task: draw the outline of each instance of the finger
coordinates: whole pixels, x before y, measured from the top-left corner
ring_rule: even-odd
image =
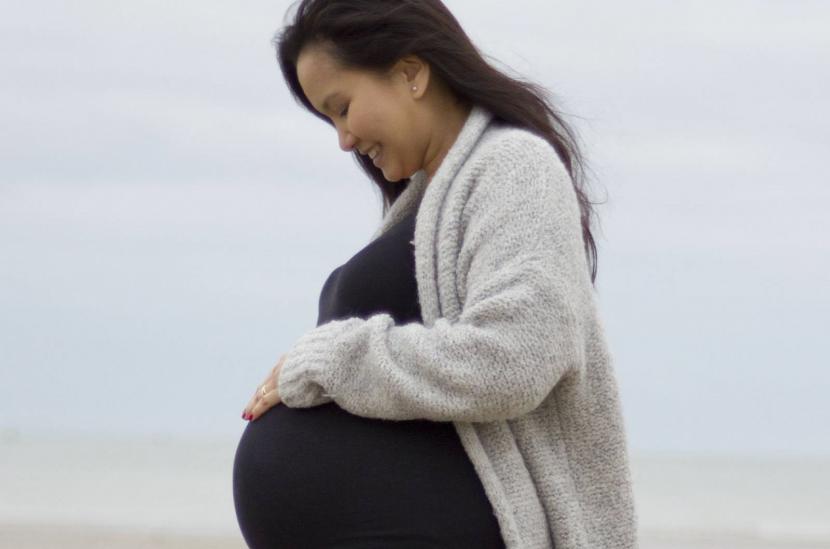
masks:
[[[266,390],[268,390],[268,386],[266,381],[266,383],[260,384],[255,390],[251,398],[248,403],[245,407],[243,411],[243,418],[247,415],[252,413],[253,410],[257,403],[261,400],[262,396],[262,389],[263,385],[266,386]]]
[[[255,404],[255,397],[254,397],[246,404],[243,410],[242,417],[244,419],[249,420],[251,411],[253,408]]]
[[[285,359],[285,354],[283,354],[272,369],[271,374],[273,376],[277,373],[282,366],[283,363]]]
[[[262,397],[261,389],[264,385],[267,389],[277,389],[276,381],[278,373],[281,368],[285,358],[285,354],[282,354],[276,364],[263,380],[254,392],[253,395],[243,410],[242,417],[247,419],[249,415],[253,413],[253,409]]]
[[[260,385],[264,385],[268,383],[268,382],[272,380],[274,371],[273,367],[272,370],[268,372],[264,379],[263,380]]]
[[[260,384],[254,392],[254,394],[248,404],[243,411],[243,419],[248,414],[253,414],[253,411],[256,406],[263,398],[263,387],[265,387],[265,392],[276,391],[277,388],[275,379],[273,375],[268,374],[262,384]],[[279,402],[279,398],[276,398],[277,402]]]
[[[280,399],[276,390],[272,390],[267,392],[256,404],[253,408],[251,413],[253,417],[251,420],[253,421],[257,419],[269,409],[274,406],[280,403]]]

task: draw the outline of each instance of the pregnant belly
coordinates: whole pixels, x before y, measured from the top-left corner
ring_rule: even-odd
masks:
[[[447,422],[382,420],[355,416],[331,402],[320,406],[294,409],[281,404],[270,409],[257,420],[248,423],[237,448],[233,471],[233,492],[238,522],[250,547],[307,546],[342,546],[342,540],[400,540],[407,536],[428,543],[446,542],[448,537],[494,535],[498,536],[498,526],[477,475],[463,448],[452,424]]]

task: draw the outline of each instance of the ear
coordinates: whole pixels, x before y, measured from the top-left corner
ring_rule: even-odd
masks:
[[[396,65],[396,72],[397,78],[401,78],[403,84],[407,87],[408,93],[412,93],[414,97],[421,97],[425,92],[430,80],[430,67],[428,63],[416,55],[412,54],[401,58]],[[417,86],[417,91],[411,91],[412,86]]]

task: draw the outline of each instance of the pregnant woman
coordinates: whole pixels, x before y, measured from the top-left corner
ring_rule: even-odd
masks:
[[[275,39],[281,70],[296,100],[335,130],[342,150],[350,152],[384,197],[383,219],[368,244],[330,274],[321,288],[317,325],[301,335],[263,380],[242,413],[248,422],[237,449],[233,472],[234,501],[241,532],[251,548],[636,548],[637,528],[622,411],[613,366],[595,300],[596,250],[590,231],[592,207],[582,188],[581,156],[572,132],[537,86],[513,79],[489,66],[440,0],[301,0],[292,23]]]

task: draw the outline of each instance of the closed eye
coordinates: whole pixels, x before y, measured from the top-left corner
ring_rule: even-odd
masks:
[[[348,112],[348,104],[341,113],[341,117],[346,116],[346,115]]]

